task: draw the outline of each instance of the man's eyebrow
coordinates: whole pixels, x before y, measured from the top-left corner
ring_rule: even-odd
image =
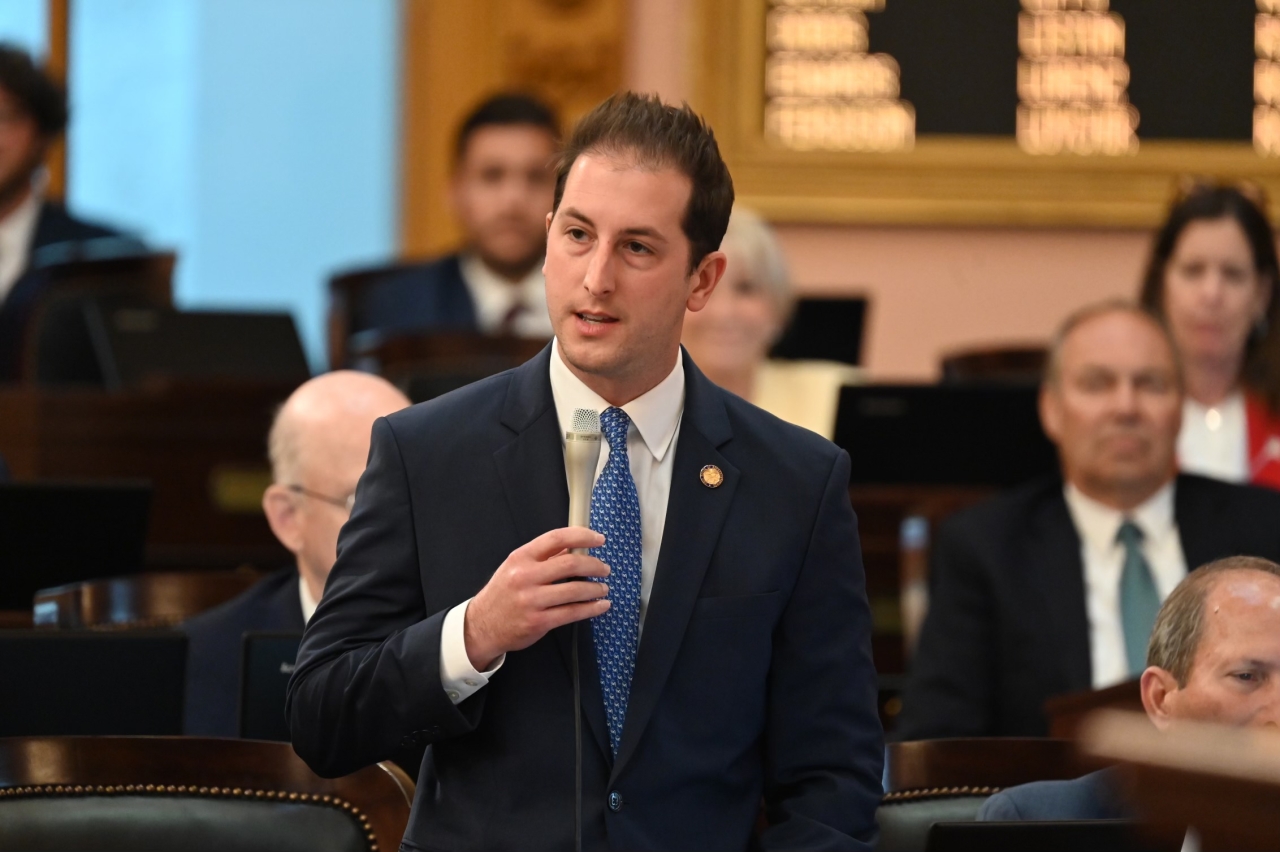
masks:
[[[643,237],[660,242],[668,242],[667,238],[655,228],[644,226],[634,226],[621,230],[621,236]],[[588,217],[580,211],[572,207],[565,207],[564,215],[582,222],[590,227],[595,228],[595,223]]]

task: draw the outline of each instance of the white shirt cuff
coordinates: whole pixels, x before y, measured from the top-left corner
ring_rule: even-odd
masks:
[[[446,615],[442,627],[440,650],[440,671],[442,686],[452,703],[457,705],[485,686],[491,677],[502,665],[505,660],[505,654],[499,657],[490,670],[483,672],[477,672],[471,663],[465,647],[465,617],[470,598],[450,610]]]

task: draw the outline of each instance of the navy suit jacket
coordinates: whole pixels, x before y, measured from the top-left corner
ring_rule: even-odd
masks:
[[[246,631],[302,631],[305,624],[301,607],[298,569],[292,566],[272,573],[232,600],[196,616],[180,625],[188,637],[187,685],[184,718],[184,733],[192,736],[239,737],[239,694],[241,685],[242,637]]]
[[[37,249],[52,245],[115,236],[120,236],[118,232],[106,227],[78,219],[70,215],[64,207],[54,202],[46,201],[41,206],[28,255],[28,264],[7,294],[0,302],[0,381],[14,381],[20,378],[18,374],[26,320],[40,293],[41,279],[30,272],[30,257]]]
[[[462,275],[459,255],[453,254],[429,262],[407,265],[368,286],[352,313],[352,332],[374,331],[382,335],[428,330],[474,331],[478,329],[476,310],[469,290]]]
[[[579,629],[583,728],[584,849],[868,849],[874,841],[883,752],[870,643],[871,626],[855,520],[848,496],[849,456],[811,432],[784,423],[714,386],[686,357],[686,394],[663,537],[618,757],[611,760],[590,626]],[[295,749],[320,775],[337,776],[387,757],[399,744],[429,743],[403,849],[571,849],[574,829],[575,738],[569,625],[512,654],[486,687],[455,707],[440,684],[441,625],[449,608],[475,595],[512,550],[567,522],[568,498],[561,435],[549,383],[550,347],[525,365],[377,421],[353,513],[339,539],[337,563],[302,643],[287,706]],[[725,481],[715,490],[699,483],[704,465],[718,465]],[[770,828],[752,838],[762,797]]]
[[[931,551],[930,607],[911,667],[898,732],[903,740],[973,736],[1045,736],[1049,730],[1043,707],[1047,698],[1092,688],[1091,649],[1081,545],[1064,497],[1062,480],[1055,477],[1025,486],[954,515],[940,526]],[[1280,561],[1280,492],[1181,474],[1175,483],[1174,512],[1186,565],[1190,571],[1217,558],[1247,554]]]
[[[1114,788],[1113,770],[1105,769],[1071,780],[1042,781],[1012,787],[994,795],[985,801],[977,816],[978,821],[1053,821],[1130,819],[1133,815],[1124,808],[1121,798]]]

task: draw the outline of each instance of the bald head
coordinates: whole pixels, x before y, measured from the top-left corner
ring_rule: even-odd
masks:
[[[353,371],[337,371],[314,378],[300,386],[282,405],[271,428],[268,443],[274,481],[263,496],[264,510],[275,535],[296,557],[298,568],[314,599],[318,600],[336,557],[337,536],[348,515],[348,502],[365,467],[369,451],[372,425],[376,419],[408,406],[410,401],[384,378]]]
[[[269,453],[275,482],[285,484],[295,483],[307,467],[314,465],[317,452],[332,449],[330,445],[361,444],[365,451],[360,456],[361,468],[367,454],[370,430],[374,420],[410,405],[408,398],[383,378],[362,372],[343,370],[321,375],[302,384],[286,401],[277,412],[269,437]],[[362,438],[352,441],[355,434],[361,432]]]

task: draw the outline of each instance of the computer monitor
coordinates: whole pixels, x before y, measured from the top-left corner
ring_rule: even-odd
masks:
[[[152,490],[149,484],[141,482],[68,483],[52,482],[18,483],[0,483],[0,609],[31,609],[36,591],[69,583],[137,573],[143,566]]]
[[[1,630],[0,635],[0,682],[3,686],[3,697],[0,701],[0,736],[143,735],[181,735],[187,642],[185,634],[171,631],[133,631],[111,632],[46,630]]]
[[[774,347],[770,357],[791,360],[823,360],[840,362],[856,366],[861,364],[863,335],[868,303],[865,298],[805,298],[797,301],[793,315],[783,336]]]
[[[240,736],[249,739],[289,741],[290,737],[285,714],[285,703],[288,681],[293,671],[302,634],[298,632],[249,631],[243,634],[240,700]]]
[[[1036,388],[1016,386],[865,385],[842,388],[835,432],[835,443],[850,453],[852,484],[904,485],[966,485],[1007,487],[1058,470],[1056,451],[1039,424]]]

